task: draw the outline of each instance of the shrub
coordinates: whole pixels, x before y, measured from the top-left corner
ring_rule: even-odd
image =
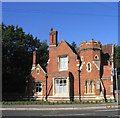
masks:
[[[101,103],[101,100],[99,100],[99,103]]]
[[[37,102],[36,100],[35,104],[39,103]]]
[[[62,104],[64,104],[63,100],[61,103]]]
[[[107,102],[109,102],[108,98],[106,101]]]
[[[90,102],[93,103],[93,101]]]
[[[89,103],[89,101],[86,102]]]
[[[44,105],[46,102],[47,101],[43,101]]]
[[[110,99],[110,102],[112,102],[112,99]]]
[[[78,103],[81,103],[81,101],[78,101]]]
[[[53,105],[56,103],[52,102]]]
[[[68,101],[64,102],[67,104],[68,104]]]
[[[49,100],[48,103],[49,104],[50,104]]]
[[[114,98],[114,102],[116,102],[116,98]]]
[[[59,104],[59,101],[57,101],[57,104]]]
[[[70,101],[70,104],[72,104],[72,101]]]
[[[5,104],[5,101],[3,101],[2,104]]]
[[[9,102],[5,102],[5,105],[9,104],[7,103]]]
[[[24,106],[24,101],[22,103]]]
[[[105,102],[105,99],[103,99],[103,102]]]
[[[97,99],[96,102],[97,103],[98,103]]]
[[[77,103],[77,101],[74,102]]]
[[[41,104],[41,101],[39,101],[39,104]]]
[[[85,102],[86,101],[83,101],[83,105]]]
[[[30,101],[30,104],[33,104],[33,101]]]

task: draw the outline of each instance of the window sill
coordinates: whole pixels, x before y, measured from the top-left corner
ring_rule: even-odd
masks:
[[[96,93],[83,93],[86,95],[94,95]]]
[[[70,97],[68,95],[62,94],[56,94],[53,96],[58,97]]]
[[[68,71],[68,69],[64,70],[63,69],[59,69],[59,71]]]

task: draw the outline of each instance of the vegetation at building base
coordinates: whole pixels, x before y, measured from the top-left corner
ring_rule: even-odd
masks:
[[[2,104],[5,105],[53,105],[68,104],[96,104],[111,103],[116,102],[116,99],[112,100],[111,98],[109,101],[108,99],[105,103],[104,99],[102,102],[101,100],[97,101],[98,100],[94,101],[55,101],[57,102],[53,101],[54,102],[46,101],[10,101],[6,102],[8,101],[3,101]]]
[[[22,94],[20,95],[16,95],[14,98],[13,95],[10,93],[23,93],[25,92],[26,82],[26,76],[30,74],[31,70],[32,62],[32,52],[35,50],[37,50],[37,56],[40,56],[38,57],[37,58],[37,63],[41,63],[39,64],[45,69],[49,55],[48,46],[46,42],[46,41],[41,42],[36,36],[34,39],[33,35],[29,34],[25,34],[25,33],[21,27],[10,25],[6,26],[6,25],[2,23],[1,27],[2,31],[2,86],[3,100],[8,100],[9,97],[9,100],[11,95],[11,99],[17,100],[20,96],[24,96]],[[115,52],[116,66],[118,68],[119,74],[120,72],[120,46],[116,46],[115,48]],[[76,47],[76,45],[74,41],[73,42],[71,45],[74,47]],[[71,104],[73,103],[72,101]],[[64,104],[63,102],[62,104]],[[66,104],[68,104],[67,102]],[[8,94],[5,94],[6,93]]]
[[[15,93],[23,93],[25,92],[26,82],[26,76],[30,74],[31,70],[32,62],[32,54],[34,50],[37,50],[38,55],[40,55],[41,56],[37,57],[37,63],[41,63],[39,64],[43,67],[47,67],[46,66],[48,59],[49,54],[48,51],[48,46],[46,41],[42,41],[42,43],[36,36],[34,39],[33,35],[29,34],[25,34],[25,33],[21,27],[10,25],[6,26],[6,25],[2,23],[1,27],[2,31],[2,85],[3,101],[4,99],[8,100],[10,97],[8,94]],[[18,96],[16,95],[18,98],[19,96],[18,94]],[[5,94],[6,92],[7,94]],[[16,97],[15,98],[16,100]]]

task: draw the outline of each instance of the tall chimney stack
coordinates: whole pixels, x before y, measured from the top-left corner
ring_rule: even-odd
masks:
[[[34,70],[36,66],[36,51],[33,51],[33,59],[32,70]]]

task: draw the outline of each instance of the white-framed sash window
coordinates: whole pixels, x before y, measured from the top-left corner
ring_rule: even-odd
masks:
[[[57,78],[53,81],[55,81],[55,87],[54,85],[55,89],[54,87],[55,91],[55,95],[67,95],[67,79],[65,78]]]
[[[35,82],[35,94],[42,94],[42,82]]]
[[[61,71],[68,70],[68,57],[66,56],[64,57],[59,57],[59,70]]]

